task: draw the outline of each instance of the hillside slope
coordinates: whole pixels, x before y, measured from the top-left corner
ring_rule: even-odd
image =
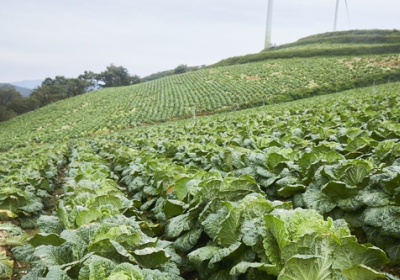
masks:
[[[320,34],[301,39],[294,43],[272,49],[265,52],[282,58],[249,63],[203,69],[160,79],[128,87],[110,88],[96,91],[58,102],[0,124],[0,150],[16,146],[25,145],[31,142],[50,142],[68,138],[82,137],[88,135],[102,134],[123,129],[181,118],[191,118],[194,112],[198,115],[211,114],[282,102],[355,88],[396,81],[400,80],[400,49],[396,51],[400,38],[399,31],[366,30]],[[293,53],[302,53],[307,57],[301,58],[291,58]],[[368,54],[379,49],[381,54]],[[347,54],[343,56],[334,56],[339,52]],[[256,59],[262,53],[253,55]],[[320,55],[321,51],[330,55]],[[349,55],[356,53],[365,55]]]
[[[95,139],[105,150],[116,151],[123,155],[123,145],[138,150],[156,153],[160,162],[165,158],[172,160],[175,165],[193,168],[189,172],[196,168],[230,177],[250,176],[262,188],[269,200],[291,201],[294,207],[312,209],[327,217],[346,220],[353,232],[357,232],[360,240],[369,241],[385,250],[393,264],[400,265],[400,230],[398,226],[400,159],[400,126],[398,121],[400,117],[400,82],[373,87],[362,88],[329,95],[321,96],[215,116],[209,116],[199,120],[194,124],[190,121],[183,121],[115,133],[105,137],[109,142]],[[178,189],[181,184],[166,181]],[[180,173],[175,180],[186,177]],[[139,170],[136,165],[133,170]],[[159,174],[171,174],[166,172]]]
[[[209,68],[254,62],[280,58],[287,59],[298,57],[319,57],[323,56],[327,57],[336,56],[353,56],[395,53],[400,53],[400,31],[396,30],[354,30],[350,31],[330,32],[310,36],[300,39],[296,42],[275,47],[264,50],[259,53],[233,57],[221,60],[220,62],[207,66]]]
[[[400,54],[395,55],[353,57],[314,58],[301,58],[278,60],[200,70],[127,87],[103,89],[54,103],[35,111],[17,117],[9,121],[0,123],[0,147],[4,149],[17,145],[23,145],[29,142],[46,142],[107,132],[120,129],[178,118],[190,117],[195,109],[198,114],[207,114],[219,111],[228,111],[298,99],[320,94],[330,93],[363,86],[399,80]]]
[[[0,186],[2,218],[9,221],[1,226],[8,234],[3,242],[14,247],[10,253],[19,261],[30,262],[30,269],[20,271],[29,278],[45,277],[49,279],[90,279],[104,265],[99,278],[122,279],[126,270],[133,279],[146,279],[141,275],[157,275],[159,279],[216,279],[221,275],[226,279],[317,279],[318,273],[328,279],[399,279],[390,274],[399,275],[400,254],[399,203],[400,105],[399,93],[400,82],[376,86],[203,118],[196,121],[185,120],[152,126],[131,129],[111,134],[59,142],[51,145],[34,145],[0,154]],[[24,228],[38,227],[40,231],[30,231],[33,236],[27,246],[22,246],[28,237],[16,224]],[[7,265],[12,276],[12,261],[3,256],[3,268]],[[53,200],[61,180],[63,194]],[[39,254],[44,261],[36,261]],[[61,270],[60,265],[71,269]]]

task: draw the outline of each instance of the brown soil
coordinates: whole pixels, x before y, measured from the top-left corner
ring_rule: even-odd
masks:
[[[63,190],[60,186],[60,188],[57,188],[51,195],[51,197],[48,202],[48,208],[46,210],[46,214],[49,215],[56,209],[56,203],[58,199],[58,198],[62,193],[63,195]]]
[[[0,279],[9,280],[15,280],[19,279],[27,273],[27,269],[31,266],[27,263],[23,262],[18,262],[13,255],[11,251],[11,246],[0,246],[0,254],[2,254],[8,256],[14,263],[14,273],[12,277],[10,278],[2,278]],[[4,240],[8,237],[8,233],[5,231],[0,231],[0,240]],[[14,221],[5,221],[4,222],[16,224],[15,223]]]
[[[391,274],[395,276],[400,276],[400,266],[396,265],[387,265],[381,270],[384,272]]]

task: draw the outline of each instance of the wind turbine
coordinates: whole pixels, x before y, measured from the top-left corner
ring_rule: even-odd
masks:
[[[334,31],[333,29],[334,33],[337,29],[337,24],[339,8],[339,4],[340,0],[337,0],[336,3],[336,7],[334,23]],[[345,0],[346,7],[347,13],[349,24],[350,27],[350,20],[348,7],[347,0]]]
[[[265,39],[265,46],[264,48],[266,49],[271,47],[271,38],[272,20],[273,2],[273,0],[269,0],[268,2],[268,6],[267,23]]]

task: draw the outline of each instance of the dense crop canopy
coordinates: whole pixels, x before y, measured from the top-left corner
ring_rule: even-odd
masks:
[[[399,188],[400,168],[399,83],[375,87],[374,94],[371,88],[211,117],[199,118],[196,122],[184,121],[130,130],[118,133],[51,145],[35,146],[3,152],[0,160],[6,164],[0,172],[1,180],[2,218],[24,227],[36,224],[40,231],[29,238],[20,228],[10,223],[1,224],[0,233],[4,234],[3,244],[13,247],[12,252],[19,262],[28,262],[31,268],[23,280],[36,279],[228,279],[398,279],[381,268],[400,263]],[[62,193],[52,211],[44,212],[47,199],[58,188],[62,188]],[[9,276],[15,263],[1,253],[0,272]]]

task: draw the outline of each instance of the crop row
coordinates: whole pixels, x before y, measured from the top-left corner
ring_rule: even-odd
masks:
[[[65,164],[63,194],[58,201],[54,212],[40,217],[36,223],[41,231],[28,240],[28,244],[13,248],[14,256],[31,264],[31,269],[24,279],[137,279],[289,279],[312,279],[320,277],[343,279],[397,279],[379,271],[385,264],[399,265],[399,185],[400,128],[399,83],[267,107],[198,119],[136,129],[57,146],[60,151],[54,156],[46,146],[37,152],[47,151],[52,165],[59,169]],[[36,148],[16,150],[3,154],[2,160],[10,159],[11,165],[23,171],[37,157],[39,162],[33,169],[40,174],[49,167],[33,153],[30,160],[28,151],[37,151]],[[2,231],[13,230],[16,237],[23,235],[8,224]],[[46,180],[54,182],[58,173],[53,171]],[[27,159],[18,161],[18,152],[26,153]],[[368,244],[360,245],[368,240],[381,248]]]
[[[0,169],[0,279],[8,278],[12,276],[14,263],[6,254],[8,246],[19,246],[25,244],[29,236],[26,232],[16,225],[17,224],[26,229],[35,229],[37,226],[37,220],[39,216],[49,210],[54,199],[54,192],[58,183],[60,169],[62,169],[66,162],[66,154],[68,149],[66,144],[38,146],[15,150],[15,151],[0,155],[0,160],[1,164]]]
[[[12,218],[16,218],[26,227],[35,226],[35,220],[44,210],[47,206],[52,193],[54,192],[58,177],[59,170],[62,168],[66,161],[65,155],[68,147],[65,143],[56,145],[51,145],[31,147],[17,150],[14,152],[0,155],[1,168],[0,173],[0,216],[1,220],[6,220]]]
[[[173,262],[163,265],[172,258],[175,262],[180,259],[171,248],[171,243],[154,238],[146,234],[146,224],[138,220],[134,215],[138,201],[128,199],[117,185],[117,177],[108,167],[107,161],[99,156],[91,147],[89,143],[79,142],[71,146],[71,155],[65,171],[65,182],[63,186],[64,194],[59,198],[55,212],[50,215],[42,215],[37,222],[40,231],[28,240],[28,244],[13,248],[13,254],[20,261],[25,261],[31,263],[31,269],[22,279],[150,279],[180,279],[176,274],[177,270]],[[153,270],[154,266],[159,269]]]
[[[170,158],[176,165],[197,167],[206,171],[215,171],[224,176],[232,176],[251,175],[267,194],[269,199],[290,200],[297,207],[313,209],[327,217],[345,219],[361,240],[367,240],[385,249],[394,263],[399,263],[400,230],[398,217],[399,209],[398,189],[400,145],[399,109],[398,84],[375,89],[378,93],[371,93],[365,90],[329,97],[325,96],[312,100],[276,106],[265,111],[260,109],[240,113],[197,120],[195,125],[187,122],[167,125],[116,134],[108,138],[120,144],[156,153],[164,158]]]
[[[57,202],[57,208],[53,214],[41,216],[37,222],[40,232],[29,239],[26,245],[12,248],[13,254],[20,261],[25,261],[31,264],[29,272],[23,279],[166,279],[191,279],[195,277],[217,279],[259,278],[268,279],[311,279],[321,274],[342,279],[359,279],[360,275],[367,278],[396,279],[390,275],[373,270],[389,262],[383,251],[371,245],[360,245],[342,220],[334,221],[329,218],[325,221],[315,210],[292,210],[292,204],[267,200],[264,193],[251,176],[245,175],[239,177],[223,176],[218,172],[207,172],[195,167],[186,167],[173,164],[170,159],[157,156],[157,152],[140,151],[106,140],[73,143],[65,172],[64,193]]]
[[[229,111],[302,98],[318,94],[330,93],[364,85],[372,85],[375,79],[377,84],[387,81],[390,76],[393,81],[399,77],[394,74],[400,67],[398,54],[386,56],[365,56],[357,58],[318,58],[279,60],[201,70],[173,76],[129,87],[111,88],[88,93],[77,97],[61,101],[0,124],[0,147],[4,149],[14,146],[22,146],[34,142],[53,142],[68,138],[74,138],[99,134],[171,119],[189,117],[195,112],[199,113],[222,110]]]

